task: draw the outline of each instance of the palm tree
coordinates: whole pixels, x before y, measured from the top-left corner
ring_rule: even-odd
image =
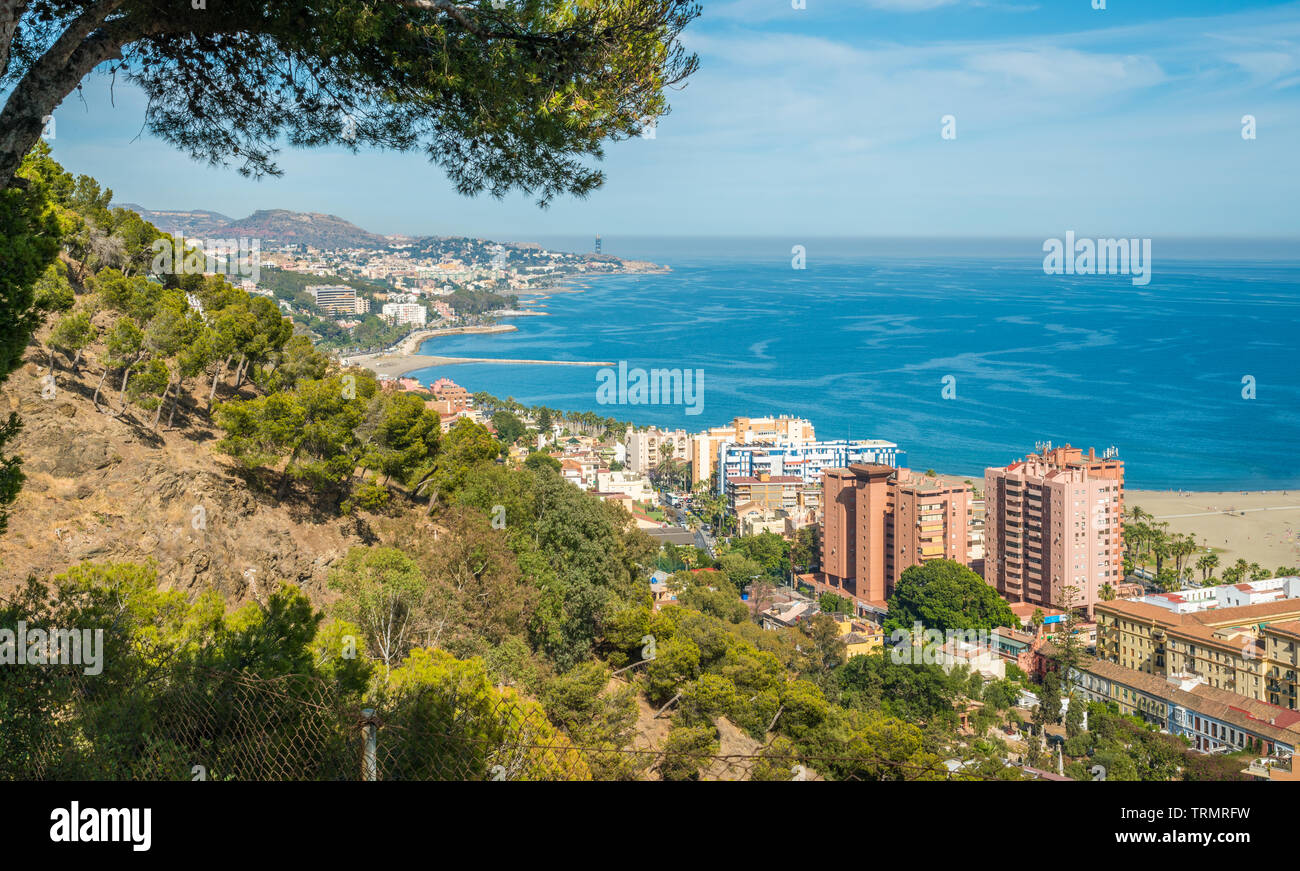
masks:
[[[1151,538],[1151,552],[1155,560],[1156,575],[1159,575],[1163,569],[1164,563],[1172,554],[1172,541],[1163,528],[1153,528]]]
[[[1224,568],[1222,575],[1224,582],[1230,584],[1235,584],[1240,582],[1245,579],[1246,574],[1249,570],[1249,565],[1244,558],[1239,558],[1234,565]]]
[[[1116,597],[1116,592],[1114,587],[1108,582],[1105,582],[1099,590],[1099,596],[1102,601],[1113,601]]]
[[[1171,542],[1170,551],[1175,560],[1175,571],[1181,577],[1184,573],[1184,560],[1198,550],[1194,535],[1176,534]]]
[[[1196,563],[1196,568],[1200,570],[1202,574],[1202,582],[1208,581],[1210,575],[1220,562],[1218,555],[1213,553],[1206,553],[1199,558]]]

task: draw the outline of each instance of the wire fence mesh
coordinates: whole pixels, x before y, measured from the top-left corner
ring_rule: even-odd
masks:
[[[0,778],[15,780],[168,780],[273,781],[373,780],[520,781],[539,780],[905,780],[986,779],[939,764],[917,765],[872,755],[800,753],[791,742],[772,739],[745,753],[717,753],[705,746],[599,746],[576,744],[536,704],[514,697],[427,690],[370,704],[320,678],[292,675],[266,678],[240,671],[201,669],[142,680],[137,692],[111,691],[75,673],[51,677],[65,684],[45,696],[58,704],[28,710],[26,722],[11,721],[0,766]]]

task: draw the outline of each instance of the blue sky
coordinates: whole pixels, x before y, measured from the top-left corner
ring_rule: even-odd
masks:
[[[1300,236],[1300,4],[1239,0],[1107,0],[1105,10],[1092,10],[1092,0],[805,0],[806,9],[794,9],[790,0],[704,0],[704,14],[684,37],[701,59],[701,70],[673,99],[653,138],[613,144],[604,162],[609,181],[585,200],[565,198],[542,212],[525,197],[463,199],[420,155],[322,150],[281,152],[282,178],[254,181],[197,163],[141,131],[143,101],[130,87],[97,76],[56,111],[55,155],[72,171],[91,173],[115,190],[116,199],[155,208],[209,208],[239,218],[261,207],[330,212],[380,233],[457,233],[516,239],[555,234],[977,236],[1127,235]],[[956,116],[956,140],[940,137],[942,115]],[[1257,139],[1243,141],[1241,118],[1257,118]]]

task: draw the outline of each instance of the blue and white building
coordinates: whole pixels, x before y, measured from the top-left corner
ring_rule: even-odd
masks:
[[[796,444],[766,443],[727,443],[719,446],[717,464],[717,493],[724,496],[727,480],[736,477],[757,477],[763,474],[774,476],[800,476],[807,487],[820,484],[822,470],[849,466],[855,463],[873,463],[897,467],[906,463],[906,454],[893,442],[875,439],[856,440],[840,439]]]

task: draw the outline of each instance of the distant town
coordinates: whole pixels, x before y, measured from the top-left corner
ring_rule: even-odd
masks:
[[[377,236],[334,216],[269,210],[236,222],[212,212],[154,211],[131,205],[165,231],[179,234],[185,248],[202,253],[205,272],[222,274],[245,291],[274,298],[299,332],[310,336],[317,345],[346,355],[392,349],[415,331],[491,324],[502,315],[545,314],[537,309],[520,309],[519,295],[538,296],[572,290],[566,283],[614,274],[663,272],[667,267],[603,254],[600,235],[594,236],[590,253],[557,252],[529,242],[498,242],[468,237]]]

